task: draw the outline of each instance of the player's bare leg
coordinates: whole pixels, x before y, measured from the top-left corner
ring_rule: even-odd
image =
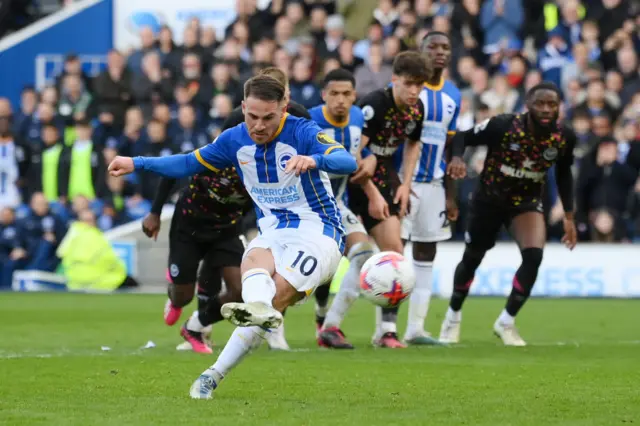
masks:
[[[404,348],[407,346],[398,340],[397,331],[397,318],[398,308],[384,308],[376,307],[376,330],[372,340],[375,346],[394,348]],[[381,251],[393,251],[397,253],[403,254],[404,248],[401,238],[401,223],[398,216],[392,215],[371,229],[370,233]]]
[[[223,306],[223,316],[239,326],[234,331],[214,365],[201,374],[199,378],[194,382],[190,390],[191,397],[198,399],[210,399],[214,390],[225,376],[253,349],[257,347],[262,343],[269,328],[277,327],[282,321],[282,312],[288,307],[303,299],[306,294],[298,291],[280,275],[276,273],[273,258],[269,249],[254,248],[247,256],[243,262],[243,299],[246,303],[232,303]],[[272,277],[269,273],[275,273]]]
[[[373,247],[369,241],[368,235],[360,232],[355,232],[348,235],[346,239],[346,248],[345,252],[350,263],[341,283],[340,288],[332,303],[318,337],[318,343],[320,346],[338,349],[353,349],[353,346],[346,340],[345,336],[340,327],[343,320],[348,310],[358,298],[359,294],[358,288],[360,277],[360,271],[365,262],[373,255]]]
[[[327,313],[329,308],[328,304],[330,295],[330,283],[326,283],[318,287],[314,293],[315,300],[316,300],[315,306],[316,328],[318,334],[326,318]]]
[[[432,293],[432,280],[433,264],[436,254],[436,242],[415,242],[412,244],[413,260],[416,280],[416,284],[409,300],[409,308],[407,329],[403,340],[407,343],[413,345],[436,345],[440,342],[425,331],[425,321],[427,316]]]
[[[183,284],[177,285],[170,281],[168,287],[168,299],[165,304],[164,313],[164,319],[166,324],[170,326],[175,324],[179,319],[181,315],[183,307],[190,303],[194,296],[196,284],[195,283]],[[171,279],[170,274],[168,273],[166,278]]]
[[[511,231],[521,251],[522,262],[513,279],[513,286],[504,309],[494,324],[494,332],[507,346],[525,346],[526,342],[521,338],[515,326],[515,318],[518,313],[529,297],[536,280],[538,272],[543,256],[543,249],[546,238],[546,227],[543,214],[533,211],[518,215],[511,222]]]

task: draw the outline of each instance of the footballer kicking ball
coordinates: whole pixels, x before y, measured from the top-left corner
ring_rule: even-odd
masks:
[[[402,255],[398,253],[389,251],[376,254],[367,260],[361,269],[360,278],[360,292],[364,298],[381,307],[396,307],[410,295],[415,285],[415,276],[412,262],[408,260]]]

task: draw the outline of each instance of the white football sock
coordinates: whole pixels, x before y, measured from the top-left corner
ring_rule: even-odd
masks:
[[[195,332],[201,332],[205,328],[202,324],[199,319],[199,313],[198,311],[194,311],[187,322],[186,326],[187,330]]]
[[[376,305],[375,310],[375,332],[374,337],[378,337],[382,336],[383,332],[382,331],[382,308]]]
[[[359,297],[358,288],[360,272],[360,269],[356,263],[351,263],[343,278],[338,292],[334,299],[328,312],[327,313],[323,328],[335,327],[339,328],[348,310]]]
[[[327,314],[329,308],[326,306],[321,306],[316,303],[315,308],[315,312],[317,316],[321,317],[325,317]]]
[[[433,262],[413,261],[416,280],[415,287],[412,292],[409,301],[408,322],[405,336],[413,336],[424,331],[425,323],[432,293],[432,282]]]
[[[266,330],[256,326],[249,327],[237,327],[234,331],[223,349],[214,365],[210,368],[221,374],[224,377],[253,349],[258,347],[263,341]]]
[[[254,268],[244,273],[242,277],[242,298],[245,303],[260,302],[272,307],[272,302],[276,292],[275,283],[267,270],[259,268]]]
[[[385,321],[384,320],[381,324],[381,329],[380,327],[381,334],[379,335],[382,335],[388,333],[396,333],[397,331],[397,327],[395,322]]]
[[[515,317],[511,316],[505,309],[501,313],[498,319],[499,322],[506,325],[513,325],[515,322]]]
[[[451,307],[449,307],[446,313],[446,319],[453,321],[461,321],[461,310],[459,311],[453,311]]]

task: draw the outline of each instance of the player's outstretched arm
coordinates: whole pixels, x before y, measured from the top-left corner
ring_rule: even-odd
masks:
[[[163,157],[116,157],[109,166],[109,171],[111,175],[116,177],[126,175],[136,171],[149,171],[166,177],[175,178],[180,178],[185,177],[205,171],[207,167],[197,159],[195,153],[181,154]]]
[[[311,156],[316,162],[317,168],[326,172],[336,175],[348,175],[354,172],[357,168],[357,163],[355,159],[352,155],[342,148],[338,148],[331,151],[327,154],[315,154]]]

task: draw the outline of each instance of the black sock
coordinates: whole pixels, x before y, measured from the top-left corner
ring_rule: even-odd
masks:
[[[328,303],[330,292],[330,287],[327,283],[327,285],[322,285],[317,288],[315,292],[315,296],[316,302],[319,307],[324,308],[328,305]]]
[[[390,308],[382,308],[382,321],[385,322],[391,322],[396,323],[397,321],[398,312],[399,308],[397,307],[394,307]]]
[[[542,260],[543,251],[539,248],[528,248],[521,251],[523,261],[516,273],[513,282],[512,290],[508,298],[505,309],[509,315],[515,317],[526,302],[536,281],[538,270]]]
[[[450,301],[450,308],[456,312],[460,310],[469,292],[476,270],[480,264],[484,256],[484,252],[478,252],[466,248],[461,261],[457,266],[454,273],[453,292]]]
[[[209,325],[214,324],[223,320],[220,310],[222,305],[217,295],[211,298],[207,297],[202,297],[199,293],[198,298],[198,317],[201,324],[205,327]]]

